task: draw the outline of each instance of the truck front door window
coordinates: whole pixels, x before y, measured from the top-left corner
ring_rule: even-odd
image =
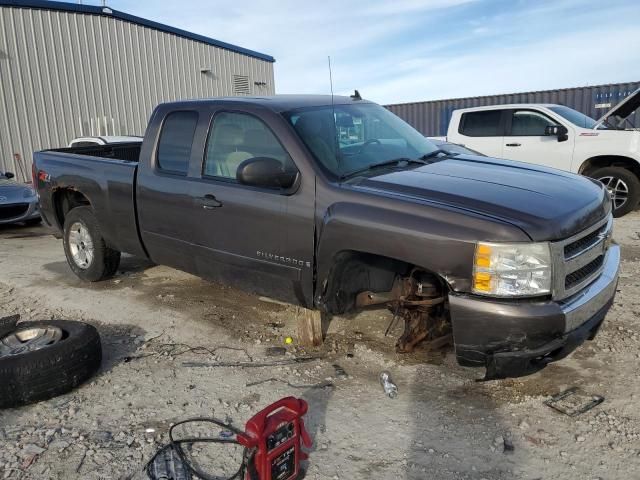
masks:
[[[230,180],[235,181],[238,167],[243,161],[250,158],[263,157],[273,158],[281,162],[284,170],[294,169],[293,162],[291,158],[267,126],[262,121],[251,115],[231,112],[223,112],[216,115],[207,142],[203,173],[205,176],[219,177]]]
[[[545,136],[545,128],[550,125],[557,125],[557,123],[545,115],[538,112],[526,110],[519,111],[514,111],[512,117],[511,129],[510,136]]]
[[[166,171],[183,175],[187,174],[195,132],[198,121],[198,113],[194,111],[178,111],[168,114],[163,123],[157,150],[157,165],[160,170]]]

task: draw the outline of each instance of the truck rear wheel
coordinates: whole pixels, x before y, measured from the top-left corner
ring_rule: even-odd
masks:
[[[610,193],[612,200],[613,216],[617,218],[625,215],[633,210],[637,207],[640,200],[640,181],[636,175],[627,169],[620,167],[606,167],[594,171],[589,176],[602,182]]]
[[[109,278],[116,273],[120,260],[120,252],[107,246],[103,237],[99,226],[91,207],[82,206],[71,209],[65,217],[63,239],[65,255],[72,271],[84,281],[95,282]]]

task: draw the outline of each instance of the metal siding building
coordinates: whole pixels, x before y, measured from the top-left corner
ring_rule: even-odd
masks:
[[[640,87],[640,82],[634,82],[542,91],[442,100],[386,105],[388,109],[409,123],[426,136],[446,136],[451,113],[457,109],[480,106],[519,103],[548,103],[561,104],[579,111],[595,119],[601,117],[606,111],[635,90]],[[639,127],[640,112],[636,112],[630,119],[635,125]]]
[[[75,137],[93,135],[143,135],[149,115],[158,103],[179,99],[250,94],[271,95],[275,93],[273,66],[274,59],[266,55],[103,7],[44,1],[0,0],[0,167],[0,171],[13,171],[20,180],[30,179],[32,152],[42,149],[64,146]]]

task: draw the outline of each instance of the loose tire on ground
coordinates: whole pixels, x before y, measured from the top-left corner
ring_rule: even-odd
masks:
[[[616,201],[616,197],[612,198],[613,208],[613,216],[617,218],[623,216],[632,211],[637,207],[640,200],[640,181],[634,173],[627,169],[620,167],[606,167],[595,170],[589,174],[590,177],[601,181],[611,190],[615,190],[617,185],[626,187],[626,202]],[[617,195],[619,200],[621,198],[622,192],[612,192]],[[617,202],[620,207],[615,207]]]
[[[71,269],[80,279],[91,282],[95,282],[109,278],[115,274],[120,262],[120,252],[107,246],[91,207],[82,206],[70,210],[66,216],[64,223],[63,241],[65,254]],[[91,261],[84,265],[74,258],[73,248],[77,248],[75,239],[76,231],[80,227],[84,228],[90,237],[91,245],[85,252],[91,252]]]
[[[14,330],[0,338],[0,408],[14,407],[47,399],[66,393],[86,381],[99,369],[102,357],[100,337],[95,327],[80,322],[57,320],[49,321],[32,321],[18,323]],[[25,344],[25,351],[20,352],[20,347],[11,349],[7,344],[11,335],[18,336],[44,328],[59,329],[62,333],[60,339],[50,344],[42,346],[38,350],[29,351]]]

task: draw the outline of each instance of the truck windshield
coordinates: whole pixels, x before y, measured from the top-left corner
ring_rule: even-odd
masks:
[[[579,127],[590,129],[594,128],[597,122],[590,117],[582,113],[565,106],[554,106],[548,108],[573,124]]]
[[[419,167],[420,159],[440,151],[437,147],[412,127],[386,109],[376,104],[356,104],[315,107],[294,110],[283,114],[321,165],[332,174],[341,178],[356,172],[365,171],[370,167],[389,163],[389,167]],[[397,166],[392,162],[397,159]]]

